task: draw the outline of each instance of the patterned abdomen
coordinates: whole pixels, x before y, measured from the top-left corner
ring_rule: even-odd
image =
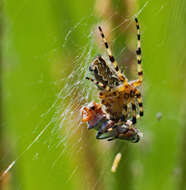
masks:
[[[105,86],[110,86],[108,87],[112,88],[119,85],[121,83],[120,81],[112,70],[106,63],[104,59],[100,56],[98,56],[93,62],[90,67],[89,69],[93,74],[96,81],[100,82]]]

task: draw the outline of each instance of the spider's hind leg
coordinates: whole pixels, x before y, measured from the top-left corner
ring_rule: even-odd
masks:
[[[108,43],[105,38],[104,34],[101,27],[99,26],[98,28],[99,30],[104,43],[107,53],[109,57],[109,59],[111,62],[114,68],[116,73],[117,73],[119,79],[126,85],[128,84],[127,78],[122,74],[114,57],[112,54],[111,49],[109,47]]]

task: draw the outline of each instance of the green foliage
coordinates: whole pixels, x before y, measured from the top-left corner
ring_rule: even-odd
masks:
[[[11,178],[9,182],[9,189],[46,189],[131,189],[142,190],[186,189],[185,174],[186,169],[184,148],[185,138],[185,71],[186,17],[186,4],[185,0],[155,1],[140,0],[140,12],[139,19],[141,27],[144,76],[144,102],[145,116],[139,122],[138,127],[144,132],[144,139],[138,144],[99,142],[94,138],[95,132],[86,133],[86,129],[79,129],[73,137],[68,139],[67,133],[73,133],[74,128],[68,129],[69,125],[75,125],[72,118],[66,115],[65,127],[60,130],[60,115],[59,108],[63,97],[57,98],[58,92],[65,87],[67,77],[79,63],[76,59],[81,56],[87,55],[91,56],[82,60],[89,60],[81,65],[82,69],[88,68],[87,62],[95,55],[96,48],[94,47],[92,29],[95,23],[102,19],[95,16],[94,7],[95,2],[82,0],[76,1],[46,1],[42,0],[32,1],[20,0],[22,1],[4,1],[3,56],[3,92],[4,132],[9,146],[5,146],[5,150],[9,154],[9,160],[16,160],[16,164],[10,171]],[[116,174],[111,174],[110,169],[116,152],[122,152],[123,156]],[[79,88],[74,88],[76,96],[81,95],[81,91],[85,88],[89,91],[88,87],[83,85]],[[69,102],[68,97],[62,104],[77,104],[77,102]],[[79,106],[77,106],[73,117],[78,117]],[[162,112],[162,118],[158,121],[156,114]],[[116,8],[120,6],[121,0],[114,3]],[[59,135],[66,143],[60,144]],[[6,163],[7,168],[11,161]],[[74,78],[72,82],[78,82]],[[84,47],[86,53],[83,55]]]

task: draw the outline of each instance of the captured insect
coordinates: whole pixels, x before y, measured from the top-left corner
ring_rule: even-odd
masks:
[[[125,124],[116,122],[109,119],[107,116],[106,112],[103,111],[102,106],[101,104],[98,104],[94,102],[92,102],[87,105],[88,106],[83,106],[81,110],[81,118],[83,122],[87,122],[88,126],[88,129],[94,129],[98,131],[96,135],[96,138],[99,139],[106,139],[109,141],[115,140],[116,139],[120,139],[129,141],[135,143],[139,142],[140,138],[144,135],[136,128],[135,128],[130,120],[127,120],[127,122]]]

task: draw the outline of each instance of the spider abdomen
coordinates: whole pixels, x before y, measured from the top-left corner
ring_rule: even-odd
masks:
[[[119,85],[121,83],[120,81],[112,70],[107,64],[104,59],[100,56],[99,56],[97,57],[96,58],[91,65],[89,69],[89,70],[94,73],[93,74],[96,80],[100,82],[104,85],[107,86],[107,85],[111,88],[112,88]]]

